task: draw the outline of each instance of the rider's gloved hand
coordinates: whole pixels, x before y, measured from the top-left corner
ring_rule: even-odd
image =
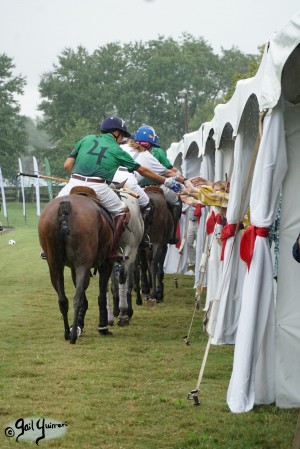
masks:
[[[182,184],[181,184],[175,180],[175,177],[170,177],[165,180],[164,185],[172,190],[176,193],[179,193],[182,189],[183,188]]]

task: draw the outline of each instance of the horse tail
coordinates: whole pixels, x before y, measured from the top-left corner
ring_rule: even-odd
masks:
[[[69,221],[69,215],[71,211],[71,202],[69,201],[62,201],[59,206],[57,218],[59,235],[61,238],[62,247],[65,248],[66,240],[67,242],[67,237],[70,232]]]

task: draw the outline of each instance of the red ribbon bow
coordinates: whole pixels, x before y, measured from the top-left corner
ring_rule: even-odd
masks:
[[[240,256],[243,261],[247,264],[248,270],[250,269],[251,262],[253,254],[256,237],[258,236],[266,238],[268,237],[269,228],[257,227],[251,225],[244,231],[241,239],[240,246]]]
[[[221,255],[220,260],[223,261],[224,259],[225,249],[227,241],[227,240],[229,237],[233,237],[235,235],[236,229],[238,225],[236,224],[226,224],[222,229],[221,235],[222,245]]]
[[[206,206],[199,204],[198,203],[195,207],[195,210],[193,215],[197,218],[197,220],[198,224],[199,224],[202,213],[201,209]]]
[[[216,215],[214,212],[213,210],[210,215],[206,222],[206,231],[207,235],[210,235],[214,230],[216,224],[222,224],[222,216],[219,214]]]

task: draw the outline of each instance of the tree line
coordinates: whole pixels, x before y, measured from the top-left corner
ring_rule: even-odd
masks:
[[[215,53],[212,48],[202,37],[197,38],[184,33],[178,41],[161,36],[156,40],[145,42],[132,42],[124,44],[113,42],[98,48],[90,54],[82,45],[75,49],[65,48],[59,56],[51,71],[43,74],[40,79],[39,88],[41,99],[38,109],[43,113],[43,118],[37,126],[46,133],[51,143],[51,149],[37,146],[36,158],[48,157],[53,173],[58,176],[64,176],[63,163],[76,140],[89,133],[99,133],[99,124],[107,115],[118,115],[125,119],[130,132],[134,132],[143,124],[148,124],[154,127],[158,135],[161,147],[166,150],[172,142],[180,140],[185,132],[187,107],[189,131],[197,130],[202,123],[212,119],[215,105],[227,100],[233,90],[237,80],[255,74],[261,58],[261,51],[256,54],[243,54],[236,46],[228,50],[221,48],[220,54]],[[25,130],[26,119],[20,115],[20,108],[14,97],[15,93],[22,94],[26,79],[12,76],[13,60],[3,53],[0,57],[0,165],[6,177],[11,176],[15,167],[17,157],[28,152],[28,135]]]

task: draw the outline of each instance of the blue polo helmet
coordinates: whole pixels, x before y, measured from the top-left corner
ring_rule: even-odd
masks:
[[[150,143],[153,147],[158,147],[160,146],[156,143],[158,142],[158,137],[153,127],[146,125],[144,125],[139,128],[135,134],[134,140],[138,142],[146,142]]]

